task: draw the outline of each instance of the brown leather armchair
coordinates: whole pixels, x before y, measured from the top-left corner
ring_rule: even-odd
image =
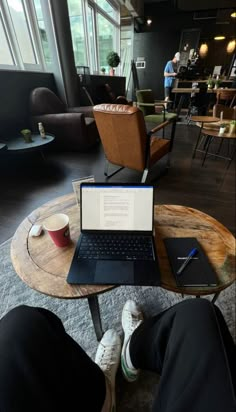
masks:
[[[38,131],[38,123],[42,122],[46,132],[51,133],[55,135],[55,139],[51,147],[56,150],[65,150],[82,151],[88,149],[100,140],[95,121],[93,117],[93,109],[91,106],[85,107],[74,107],[70,108],[66,107],[62,101],[48,88],[41,87],[33,90],[30,96],[30,108],[32,128],[34,131]]]
[[[160,159],[171,152],[174,138],[174,129],[172,129],[171,139],[165,139],[158,137],[152,135],[156,132],[166,127],[170,121],[163,122],[147,133],[144,119],[142,111],[136,107],[132,107],[128,105],[106,104],[102,104],[94,107],[94,115],[107,160],[104,173],[107,178],[109,178],[125,167],[137,170],[143,172],[141,182],[145,183],[150,167]],[[109,176],[108,171],[109,162],[121,167]]]

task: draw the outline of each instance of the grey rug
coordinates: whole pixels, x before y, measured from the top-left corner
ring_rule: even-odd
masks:
[[[0,318],[11,309],[19,305],[24,304],[32,306],[38,306],[46,308],[58,315],[63,322],[66,330],[85,350],[93,359],[96,352],[97,342],[86,299],[76,300],[67,300],[48,297],[31,289],[25,284],[21,280],[15,272],[11,263],[10,254],[10,247],[11,239],[0,245]],[[128,287],[122,286],[99,296],[99,301],[103,326],[104,330],[113,327],[122,335],[120,319],[122,308],[126,300],[130,298],[133,299],[139,303],[146,317],[156,314],[165,309],[182,300],[181,295],[166,291],[160,288],[144,287]],[[157,389],[158,385],[158,376],[145,372],[142,373],[139,380],[132,384],[125,382],[119,370],[117,378],[117,411],[132,411],[141,412],[150,411],[154,393]],[[234,284],[221,293],[217,301],[217,304],[223,313],[230,331],[236,342],[235,313],[235,300],[236,292]]]

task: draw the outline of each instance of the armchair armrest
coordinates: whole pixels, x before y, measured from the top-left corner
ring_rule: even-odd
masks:
[[[156,108],[157,107],[161,107],[163,112],[163,119],[165,122],[165,117],[166,109],[164,104],[160,103],[156,102],[158,103],[149,103],[137,102],[138,107],[152,107]]]
[[[155,103],[149,103],[137,102],[138,106],[155,107]]]
[[[171,135],[170,139],[166,139],[166,140],[170,140],[170,147],[169,151],[171,151],[173,146],[175,136],[176,122],[177,116],[173,121],[171,120],[167,120],[160,124],[155,127],[149,131],[150,136],[154,133],[162,129],[163,129],[170,124],[172,124]]]
[[[58,114],[49,114],[37,116],[32,116],[32,124],[34,129],[37,129],[37,123],[42,122],[46,131],[55,135],[55,139],[52,145],[55,148],[71,150],[80,150],[86,147],[87,143],[87,131],[85,119],[83,113],[60,113]]]
[[[165,121],[162,123],[158,125],[149,131],[150,136],[151,135],[155,133],[160,130],[161,130],[165,127],[170,123],[167,119],[166,121]]]
[[[93,106],[79,106],[77,107],[68,107],[67,109],[67,113],[83,113],[85,117],[94,117],[93,112]]]

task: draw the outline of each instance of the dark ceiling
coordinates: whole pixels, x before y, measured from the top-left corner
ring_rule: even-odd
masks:
[[[236,5],[235,0],[175,0],[171,3],[178,9],[185,11],[210,10],[208,9],[228,9],[235,8],[236,10]],[[144,0],[144,4],[151,3],[169,2],[169,0]]]

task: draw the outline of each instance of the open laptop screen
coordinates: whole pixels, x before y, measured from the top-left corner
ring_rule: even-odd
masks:
[[[153,196],[154,190],[153,186],[145,185],[100,185],[96,184],[81,184],[81,231],[85,230],[98,231],[102,230],[109,231],[138,231],[151,232],[153,227]]]

